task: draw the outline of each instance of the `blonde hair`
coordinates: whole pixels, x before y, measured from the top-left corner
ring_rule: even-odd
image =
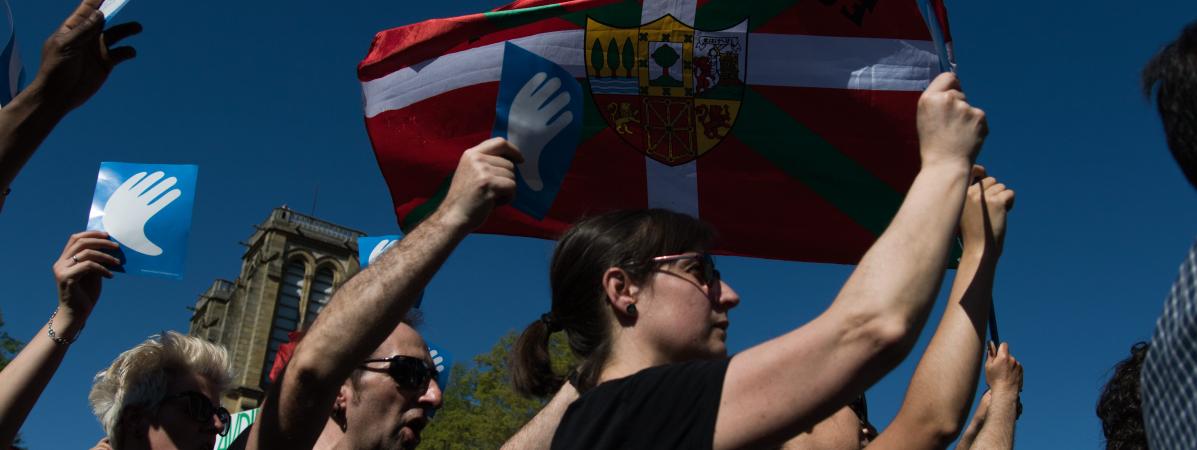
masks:
[[[222,347],[198,338],[183,335],[172,330],[158,334],[119,355],[108,368],[96,374],[88,399],[94,414],[101,423],[114,448],[120,448],[124,442],[122,424],[126,410],[134,406],[144,408],[147,413],[154,415],[166,394],[169,380],[181,373],[192,373],[200,375],[222,394],[232,379],[232,371],[227,351]]]

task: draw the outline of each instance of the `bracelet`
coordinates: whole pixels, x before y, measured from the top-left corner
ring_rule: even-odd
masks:
[[[74,343],[78,338],[82,331],[82,327],[73,338],[69,339],[62,338],[57,336],[53,329],[53,319],[56,315],[58,311],[57,307],[51,315],[47,325],[47,333],[51,340],[60,345],[68,345]]]

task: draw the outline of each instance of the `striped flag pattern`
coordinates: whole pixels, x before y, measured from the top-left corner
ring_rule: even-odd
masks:
[[[663,207],[697,216],[715,225],[721,236],[717,253],[791,260],[854,264],[889,223],[919,167],[915,118],[917,98],[933,77],[950,67],[950,40],[943,0],[757,0],[575,0],[571,1],[521,0],[490,12],[423,22],[379,32],[359,68],[366,127],[402,228],[408,230],[433,211],[444,196],[461,152],[490,136],[505,42],[511,42],[559,65],[582,82],[587,95],[582,137],[555,202],[544,220],[535,220],[508,207],[497,209],[481,232],[554,238],[578,218],[615,209]]]

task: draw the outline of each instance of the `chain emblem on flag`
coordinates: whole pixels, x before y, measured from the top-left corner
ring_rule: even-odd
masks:
[[[665,16],[636,28],[619,28],[588,17],[584,44],[587,79],[595,105],[609,125],[623,141],[650,158],[671,166],[685,164],[714,149],[730,132],[738,116],[745,91],[748,20],[725,30],[710,31],[697,29],[683,23],[671,15]]]

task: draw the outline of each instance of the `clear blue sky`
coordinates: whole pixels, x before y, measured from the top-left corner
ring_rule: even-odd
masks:
[[[91,377],[121,351],[162,329],[186,330],[190,306],[212,280],[238,274],[243,241],[272,208],[284,204],[308,213],[318,186],[317,216],[374,234],[396,232],[390,200],[365,134],[355,69],[376,31],[429,18],[475,12],[499,5],[497,1],[409,2],[296,0],[282,7],[269,2],[172,2],[132,0],[117,19],[142,21],[146,32],[129,40],[139,51],[138,58],[119,67],[99,95],[65,119],[18,178],[0,220],[0,241],[8,261],[0,275],[0,303],[10,334],[26,340],[45,322],[56,303],[50,266],[70,234],[84,228],[100,160],[199,164],[199,183],[186,274],[182,282],[126,276],[107,282],[101,303],[23,429],[23,437],[34,449],[87,448],[103,434],[86,403]],[[1189,0],[1102,2],[948,2],[961,73],[970,101],[988,111],[992,132],[980,161],[1019,193],[995,292],[1003,336],[1026,367],[1024,414],[1018,426],[1018,446],[1026,449],[1099,448],[1102,434],[1093,412],[1097,394],[1114,363],[1127,355],[1132,342],[1148,339],[1181,259],[1197,234],[1197,196],[1170,159],[1154,109],[1139,95],[1138,72],[1151,54],[1197,16],[1197,4]],[[505,331],[521,328],[548,308],[546,269],[551,243],[523,238],[476,236],[467,239],[426,291],[427,337],[461,359],[488,349]],[[721,270],[745,300],[732,316],[731,348],[738,351],[801,325],[826,307],[851,268],[721,257]],[[12,1],[20,46],[31,77],[36,69],[42,41],[77,3],[67,0]],[[881,426],[893,418],[922,345],[906,363],[870,391],[870,409]]]

